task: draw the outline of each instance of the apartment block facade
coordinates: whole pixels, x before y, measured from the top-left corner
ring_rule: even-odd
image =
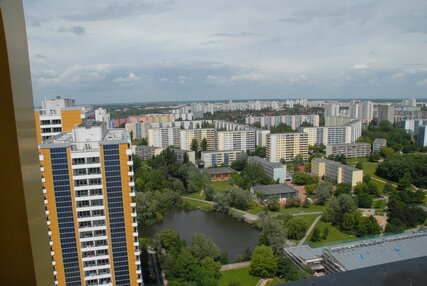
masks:
[[[38,144],[39,144],[62,132],[70,132],[72,128],[82,123],[87,119],[94,119],[95,115],[92,107],[85,107],[75,106],[75,100],[65,98],[58,97],[51,99],[42,99],[42,108],[34,111],[36,126],[36,132]]]
[[[308,158],[308,133],[275,133],[273,134],[267,134],[267,159],[271,162],[280,162],[282,159],[286,161],[292,161],[297,155],[301,155],[304,160]]]
[[[358,183],[363,181],[363,170],[362,170],[330,160],[322,158],[313,158],[312,162],[312,171],[316,176],[330,178],[328,179],[334,180],[338,183],[344,183],[342,182],[350,183],[354,187]]]
[[[258,122],[260,123],[260,127],[269,129],[276,126],[281,123],[286,124],[290,126],[294,129],[299,128],[302,123],[306,122],[311,124],[314,126],[319,126],[319,115],[315,114],[308,115],[292,115],[270,116],[245,117],[245,124],[254,124]]]
[[[179,130],[179,144],[180,149],[190,151],[191,149],[191,144],[194,138],[197,142],[200,148],[203,138],[206,138],[207,142],[207,150],[211,151],[216,150],[215,129],[211,128],[203,128],[201,129],[195,129]]]
[[[148,130],[148,144],[149,146],[166,148],[170,146],[179,147],[179,133],[178,129],[174,128],[153,128]]]
[[[202,151],[201,154],[201,160],[204,161],[204,167],[207,168],[214,166],[219,166],[223,165],[228,166],[232,163],[237,160],[238,157],[241,153],[241,151],[229,150],[231,151]]]
[[[105,123],[96,122],[92,124],[82,124],[72,129],[72,132],[65,132],[51,138],[39,146],[42,180],[50,242],[53,268],[56,285],[143,285],[140,264],[136,204],[131,200],[135,197],[130,143],[130,139],[125,129],[108,130]]]
[[[254,151],[256,142],[256,132],[253,130],[237,130],[233,131],[216,131],[216,146],[217,150],[224,150],[245,151]]]
[[[314,127],[302,127],[298,130],[308,134],[308,138],[309,145],[328,145],[337,144],[352,143],[356,141],[361,135],[362,129],[362,125],[360,120],[353,120],[348,122],[343,125],[336,126]]]
[[[362,142],[358,142],[354,143],[341,144],[327,145],[326,148],[326,156],[335,155],[344,155],[348,158],[355,158],[364,157],[368,156],[371,152],[371,144]]]
[[[257,156],[249,156],[248,159],[248,163],[252,163],[253,164],[255,163],[260,165],[263,169],[266,175],[270,178],[276,181],[277,179],[280,184],[284,184],[286,180],[286,165],[280,163],[276,163],[270,162],[267,160]]]

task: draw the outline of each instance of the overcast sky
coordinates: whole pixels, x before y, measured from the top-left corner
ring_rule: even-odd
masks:
[[[346,1],[338,0],[297,0],[226,0],[183,0],[165,1],[122,0],[118,1],[96,0],[24,0],[35,101],[38,106],[42,97],[64,96],[74,98],[80,103],[103,103],[193,100],[293,98],[391,98],[413,97],[427,98],[427,0],[401,0]]]

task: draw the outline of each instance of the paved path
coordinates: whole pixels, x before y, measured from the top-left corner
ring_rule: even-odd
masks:
[[[257,286],[265,286],[271,279],[272,278],[267,278],[265,279],[260,279],[256,285]]]
[[[235,208],[230,208],[234,211],[239,213],[243,215],[245,220],[251,223],[259,219],[259,217],[258,215],[249,213]],[[291,215],[293,216],[297,216],[308,215],[319,214],[319,215],[323,213],[322,211],[315,211],[313,212],[305,212],[295,213]],[[189,197],[184,196],[181,198],[185,198],[185,199],[197,201],[213,205],[216,203],[214,202],[205,200]],[[273,215],[280,215],[284,213],[282,213],[276,213]]]
[[[310,227],[307,231],[304,237],[299,241],[298,246],[302,245],[306,240],[311,232],[314,228],[318,221],[320,220],[321,216],[320,214],[314,221]]]
[[[393,186],[394,187],[398,187],[396,186],[398,185],[389,183],[386,181],[382,180],[375,177],[371,176],[371,179],[381,182],[385,184],[389,184]]]
[[[230,264],[223,265],[221,266],[220,271],[224,271],[228,270],[244,268],[249,267],[251,262],[249,261],[245,261],[247,262],[242,262]]]

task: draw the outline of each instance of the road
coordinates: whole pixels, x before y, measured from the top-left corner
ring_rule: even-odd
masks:
[[[311,232],[314,228],[318,221],[320,220],[321,216],[320,214],[314,221],[310,227],[307,231],[304,237],[299,241],[298,246],[302,245],[306,240]]]

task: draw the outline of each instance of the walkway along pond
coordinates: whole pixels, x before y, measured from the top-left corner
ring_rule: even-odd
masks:
[[[139,233],[141,237],[150,238],[164,229],[169,228],[177,232],[191,247],[191,238],[193,234],[202,233],[213,239],[222,252],[228,252],[230,263],[234,261],[237,255],[243,254],[247,247],[254,248],[258,242],[259,231],[247,223],[238,221],[225,214],[214,212],[205,212],[198,210],[187,210],[174,208],[166,213],[162,221],[149,226],[143,225],[139,225]]]

